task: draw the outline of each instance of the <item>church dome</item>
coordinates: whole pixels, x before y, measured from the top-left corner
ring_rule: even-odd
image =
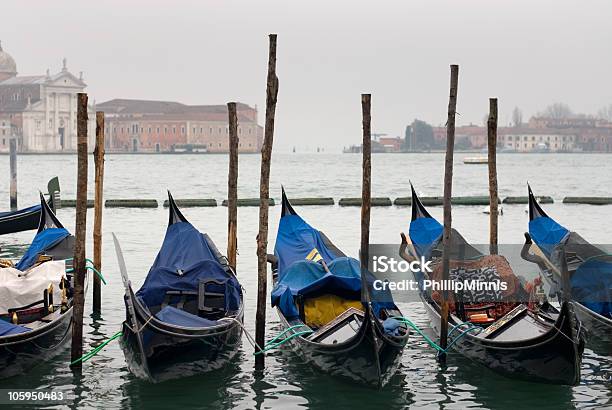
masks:
[[[17,69],[15,61],[8,53],[4,52],[0,42],[0,77],[9,77],[17,75]]]

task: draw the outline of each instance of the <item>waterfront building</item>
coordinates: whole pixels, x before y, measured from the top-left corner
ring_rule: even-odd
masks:
[[[19,76],[17,70],[17,64],[11,55],[4,51],[0,42],[0,152],[9,151],[9,138],[16,138],[18,150],[22,152],[37,152],[52,153],[76,151],[76,142],[77,93],[84,92],[86,86],[82,71],[78,77],[68,70],[66,59],[64,57],[61,72],[51,74],[50,69],[43,75]],[[89,144],[91,150],[95,139],[95,119],[94,110],[90,108],[88,128]]]
[[[498,137],[500,146],[507,149],[519,152],[570,152],[576,150],[576,134],[572,133],[568,133],[554,132],[553,130],[537,129],[517,129],[507,128]]]
[[[227,105],[188,105],[177,102],[128,99],[114,99],[97,105],[97,109],[105,112],[107,144],[111,150],[129,152],[177,152],[190,151],[220,153],[229,151],[228,138],[229,133]],[[257,122],[257,108],[241,103],[237,103],[239,151],[256,153],[262,149],[263,129]]]

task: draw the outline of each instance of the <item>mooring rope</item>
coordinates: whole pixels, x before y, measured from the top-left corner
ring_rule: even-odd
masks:
[[[122,336],[122,331],[119,331],[112,336],[101,344],[95,348],[91,351],[85,354],[79,358],[71,362],[70,365],[73,365],[80,362],[84,362],[90,359],[96,355],[107,345],[114,340]]]
[[[454,331],[467,324],[468,328],[464,330],[456,337],[449,343],[445,349],[441,347],[430,338],[415,324],[409,319],[405,317],[401,316],[396,316],[391,318],[396,320],[409,326],[413,329],[433,348],[438,351],[438,355],[440,355],[448,352],[448,350],[462,338],[470,332],[477,330],[479,334],[483,329],[468,322],[462,322],[456,325],[454,325],[448,333],[448,336],[451,336],[454,332]]]
[[[91,259],[85,258],[85,261],[90,263],[91,265],[92,266],[86,265],[86,267],[85,268],[93,271],[100,278],[102,282],[106,285],[107,283],[105,279],[101,273],[95,268],[95,264],[94,263]],[[74,272],[74,268],[70,268],[66,270],[66,273],[69,273]],[[75,259],[73,258],[68,258],[70,259],[66,259],[66,261],[72,261]]]

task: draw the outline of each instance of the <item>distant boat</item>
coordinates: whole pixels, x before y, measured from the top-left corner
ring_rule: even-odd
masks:
[[[482,213],[488,214],[492,213],[490,211],[490,206],[486,206],[482,209]],[[503,208],[500,204],[498,207],[498,215],[503,215]]]
[[[463,159],[464,164],[487,164],[488,162],[488,157],[487,157],[481,156],[483,157],[467,157]]]

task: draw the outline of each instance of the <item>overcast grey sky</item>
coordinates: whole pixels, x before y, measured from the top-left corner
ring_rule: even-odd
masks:
[[[481,123],[491,96],[499,97],[501,124],[509,123],[514,106],[522,108],[525,118],[554,101],[566,102],[577,112],[595,113],[599,108],[612,102],[612,24],[612,0],[433,0],[367,1],[349,0],[267,1],[107,0],[98,2],[78,0],[30,1],[4,1],[0,4],[0,38],[4,49],[16,59],[20,75],[59,71],[64,55],[72,72],[84,71],[90,97],[102,102],[112,98],[133,98],[171,100],[194,104],[223,104],[232,99],[260,107],[260,123],[264,117],[268,33],[278,32],[278,62],[279,90],[275,147],[280,150],[321,146],[331,151],[360,141],[361,125],[360,93],[372,92],[373,131],[402,136],[406,125],[416,118],[443,125],[448,97],[449,63],[460,64],[458,107],[458,124]]]

